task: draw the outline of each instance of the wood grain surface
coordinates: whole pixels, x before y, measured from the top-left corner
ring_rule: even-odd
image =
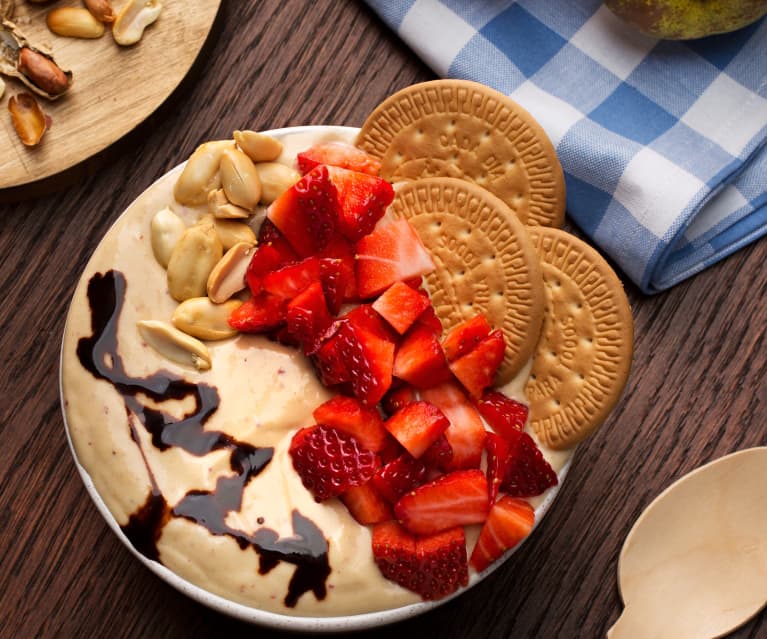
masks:
[[[33,44],[39,43],[52,51],[59,66],[73,72],[74,81],[68,93],[54,101],[36,98],[46,114],[52,118],[52,124],[38,147],[28,148],[21,143],[8,116],[8,101],[12,95],[29,89],[15,79],[4,78],[7,85],[0,106],[0,190],[29,184],[58,174],[100,152],[132,130],[159,107],[185,77],[203,46],[214,22],[221,0],[189,0],[185,2],[166,1],[157,21],[147,28],[141,41],[133,46],[123,47],[116,44],[108,27],[101,38],[90,40],[55,36],[46,25],[45,16],[53,8],[76,5],[69,0],[35,5],[23,0],[17,0],[14,20]],[[125,2],[120,0],[113,3],[118,10]]]
[[[165,584],[137,562],[108,529],[82,486],[67,445],[59,403],[58,372],[60,343],[68,303],[83,267],[102,235],[125,207],[154,179],[187,157],[199,142],[228,135],[236,128],[264,129],[303,124],[361,124],[371,109],[389,94],[412,83],[435,77],[362,3],[339,0],[242,0],[223,4],[211,47],[193,80],[116,147],[117,151],[74,185],[55,194],[0,206],[0,280],[4,284],[0,314],[0,638],[52,637],[173,638],[283,635],[236,621],[202,607]],[[622,609],[616,585],[617,560],[624,538],[641,512],[663,488],[695,467],[733,451],[765,443],[767,418],[767,327],[767,242],[760,241],[661,296],[645,297],[627,284],[635,320],[636,346],[633,369],[625,396],[602,429],[580,447],[558,500],[532,538],[504,566],[468,593],[425,616],[360,635],[385,638],[395,633],[444,639],[517,638],[565,639],[603,637]],[[739,639],[767,637],[767,614],[763,612],[731,636]]]

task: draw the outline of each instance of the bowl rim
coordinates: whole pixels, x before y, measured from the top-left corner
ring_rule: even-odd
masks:
[[[472,573],[468,585],[439,600],[418,602],[395,608],[356,614],[332,616],[310,616],[282,614],[263,610],[232,601],[188,581],[172,571],[159,562],[148,558],[136,550],[122,530],[95,487],[89,474],[79,461],[69,428],[63,386],[64,345],[71,308],[74,298],[74,291],[69,303],[59,351],[59,397],[65,432],[69,448],[77,470],[91,499],[111,530],[131,553],[147,568],[166,583],[198,603],[239,620],[277,630],[301,633],[324,633],[366,630],[391,624],[423,614],[438,607],[459,596],[483,580],[508,560],[532,535],[554,502],[565,480],[576,452],[575,447],[558,472],[558,484],[548,489],[543,500],[535,509],[535,519],[532,531],[516,546],[480,573]],[[327,131],[350,132],[359,131],[358,127],[335,125],[303,125],[262,131],[266,135],[280,136],[297,133],[308,133],[321,129]],[[171,168],[147,186],[135,197],[134,201],[170,173],[184,167],[185,161]],[[104,238],[126,213],[130,203],[117,217],[100,239]]]

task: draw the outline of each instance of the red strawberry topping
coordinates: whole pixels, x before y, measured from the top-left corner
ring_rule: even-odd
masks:
[[[326,246],[333,234],[336,225],[338,206],[338,199],[336,188],[330,179],[327,167],[320,165],[305,175],[271,204],[267,212],[267,217],[279,230],[299,256],[306,257],[314,254]]]
[[[452,593],[468,583],[468,567],[466,559],[465,536],[463,528],[455,528],[426,537],[414,537],[394,521],[377,524],[373,529],[372,544],[374,558],[382,574],[388,579],[418,594],[425,600],[439,599]]]
[[[510,449],[508,465],[501,489],[512,496],[521,497],[533,497],[541,494],[550,487],[558,484],[558,477],[530,435],[526,432],[513,431],[509,440]]]
[[[354,395],[367,406],[372,407],[378,403],[391,385],[394,350],[393,343],[345,319],[334,337],[337,341],[336,352],[344,364]]]
[[[489,489],[489,502],[491,505],[495,502],[498,492],[507,472],[510,460],[509,456],[510,450],[510,444],[501,436],[492,432],[488,432],[486,436],[487,464],[487,474]]]
[[[403,454],[386,464],[376,472],[372,480],[379,493],[392,504],[397,502],[404,494],[425,482],[427,469],[424,464],[407,453]]]
[[[504,356],[505,344],[502,330],[495,330],[482,340],[472,351],[449,363],[450,370],[474,398],[481,397],[483,390],[491,385]]]
[[[332,427],[343,431],[355,437],[365,448],[374,452],[380,452],[383,448],[388,435],[383,426],[383,421],[376,409],[366,407],[357,399],[341,395],[337,395],[319,406],[314,410],[313,415],[317,423]]]
[[[441,411],[434,405],[425,401],[417,401],[408,404],[393,415],[383,425],[411,455],[416,458],[420,457],[448,427],[450,423]]]
[[[320,264],[317,257],[311,256],[299,262],[287,265],[267,273],[262,280],[263,289],[275,295],[288,299],[292,299],[311,284],[320,281]]]
[[[476,315],[476,316],[452,328],[445,337],[442,343],[443,349],[448,362],[452,362],[474,350],[481,341],[490,334],[492,328],[483,315]]]
[[[418,535],[431,534],[457,526],[480,523],[486,519],[489,509],[487,480],[484,473],[478,469],[456,471],[442,476],[431,482],[420,486],[403,496],[395,505],[395,514],[399,522],[411,532]]]
[[[321,142],[298,154],[297,158],[299,171],[303,174],[308,172],[320,163],[359,172],[374,176],[379,174],[381,167],[380,161],[353,145],[341,142]]]
[[[404,334],[423,311],[431,305],[428,297],[418,292],[403,282],[396,282],[372,303],[372,307],[400,334]]]
[[[269,273],[287,264],[290,264],[298,259],[296,255],[283,239],[276,241],[257,245],[246,272],[246,280],[250,290],[253,295],[257,295],[262,289],[262,279]]]
[[[232,328],[242,332],[264,333],[281,326],[285,323],[287,312],[287,300],[264,291],[248,299],[230,314],[229,323]]]
[[[392,509],[388,502],[382,498],[370,481],[362,485],[350,488],[340,495],[340,499],[344,504],[358,523],[365,525],[373,524],[393,519]]]
[[[338,201],[337,218],[338,231],[351,241],[355,242],[372,231],[385,212],[394,197],[394,192],[391,184],[378,177],[337,167],[329,166],[327,170],[330,179],[336,188]]]
[[[406,405],[417,400],[416,392],[413,388],[405,384],[389,390],[383,398],[381,403],[386,414],[390,416]],[[396,366],[396,358],[395,363]]]
[[[369,481],[380,465],[380,461],[374,453],[362,447],[355,438],[339,430],[326,426],[318,425],[301,429],[293,436],[289,450],[293,465],[303,484],[313,495],[317,503],[338,495],[352,487],[361,485]]]
[[[459,386],[453,382],[448,382],[434,388],[424,389],[420,391],[422,399],[431,402],[441,409],[450,422],[450,427],[444,432],[453,452],[453,458],[448,467],[453,470],[479,467],[484,447],[486,431],[480,416],[476,409]]]
[[[433,471],[444,472],[450,469],[453,456],[453,450],[444,433],[429,447],[419,459],[426,465],[427,469]]]
[[[358,241],[356,247],[357,258],[356,271],[358,290],[361,297],[366,299],[377,295],[385,290],[395,282],[426,274],[435,269],[434,264],[415,231],[406,219],[401,219],[385,225],[378,225],[373,232]]]
[[[526,405],[510,398],[499,391],[491,390],[486,390],[480,400],[475,403],[480,413],[494,431],[510,441],[513,436],[510,432],[523,430],[528,417],[529,410]]]
[[[471,554],[470,563],[477,572],[481,572],[510,549],[514,547],[531,532],[535,518],[534,510],[527,502],[507,496],[502,496],[492,507],[486,521],[481,530],[476,544]]]
[[[431,328],[417,323],[405,336],[396,352],[393,373],[398,378],[406,381],[416,388],[426,388],[436,386],[453,378],[449,368],[438,339],[434,334]]]
[[[286,316],[288,333],[303,347],[303,352],[307,355],[311,355],[319,348],[323,336],[333,320],[327,308],[322,287],[319,282],[315,282],[288,303]]]

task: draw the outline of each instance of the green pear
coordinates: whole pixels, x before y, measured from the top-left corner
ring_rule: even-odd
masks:
[[[685,40],[734,31],[754,22],[767,13],[767,0],[604,0],[604,4],[625,21],[647,35],[660,39]]]

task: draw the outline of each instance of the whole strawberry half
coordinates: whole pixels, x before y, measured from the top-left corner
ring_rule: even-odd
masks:
[[[509,455],[507,469],[500,489],[512,496],[521,497],[530,497],[540,495],[550,487],[557,485],[558,481],[557,475],[545,458],[533,439],[526,431],[511,431],[508,438],[509,446]]]
[[[463,529],[458,527],[432,535],[416,537],[410,534],[396,522],[390,521],[378,524],[373,528],[372,539],[373,556],[380,571],[386,578],[418,594],[425,600],[439,599],[452,593],[468,583],[468,566],[466,557],[465,536]]]
[[[302,428],[292,438],[289,450],[293,465],[303,484],[312,493],[317,503],[341,494],[350,488],[367,483],[379,468],[380,462],[376,454],[362,447],[355,438],[339,430],[321,425]]]

